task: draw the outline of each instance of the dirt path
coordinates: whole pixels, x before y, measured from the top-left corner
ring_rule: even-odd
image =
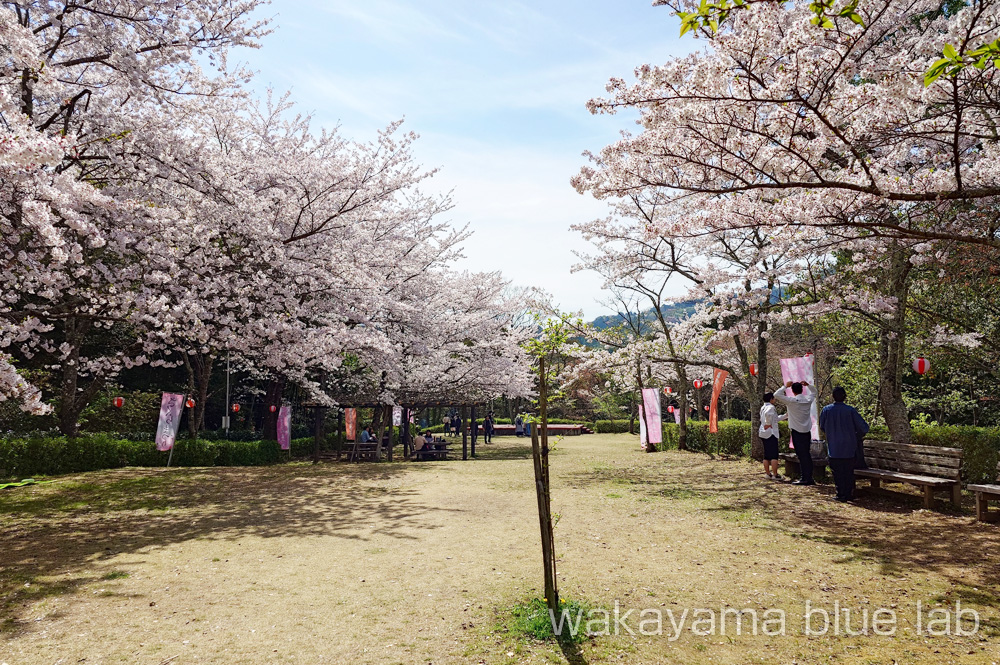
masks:
[[[506,607],[538,594],[537,533],[529,451],[523,440],[501,439],[477,461],[366,465],[294,465],[261,469],[131,470],[85,474],[0,495],[0,663],[137,663],[512,663],[516,662],[637,663],[1000,663],[1000,527],[976,525],[969,516],[929,513],[906,501],[868,498],[856,506],[832,503],[829,488],[795,488],[762,481],[750,463],[682,453],[641,455],[632,436],[595,435],[565,439],[552,457],[562,595],[613,611],[616,601],[634,632],[642,609],[690,613],[680,632],[664,617],[662,636],[602,636],[564,652],[557,647],[493,630]],[[801,624],[806,602],[830,611],[837,601],[856,612],[885,608],[897,613],[897,637],[804,637]],[[964,606],[981,611],[981,631],[972,637],[915,635],[916,601],[926,608]],[[785,611],[786,636],[736,635],[733,615],[724,636],[718,618],[726,608]],[[690,631],[697,608],[714,611],[718,623],[710,636]]]

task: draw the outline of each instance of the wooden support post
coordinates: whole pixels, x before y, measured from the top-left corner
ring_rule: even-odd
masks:
[[[337,456],[336,458],[339,463],[341,455],[345,446],[345,418],[343,409],[338,409],[337,428]]]
[[[464,406],[461,408],[460,425],[462,440],[462,460],[468,460],[468,430],[467,426],[468,422],[468,407]]]
[[[951,503],[957,507],[961,505],[961,492],[962,488],[960,483],[956,483],[952,488]]]
[[[403,445],[403,453],[405,459],[409,459],[411,455],[411,449],[409,425],[409,416],[410,412],[409,408],[404,408],[402,415],[401,437]]]
[[[471,419],[469,425],[471,436],[471,456],[476,457],[476,445],[478,436],[477,417],[477,410],[475,404],[471,408]]]
[[[981,492],[976,492],[976,512],[977,520],[981,522],[989,522],[989,511],[988,502],[985,494]]]
[[[928,485],[923,487],[923,504],[924,508],[929,509],[933,509],[934,500],[934,496],[933,492],[934,490],[933,486]]]
[[[326,408],[317,406],[314,410],[314,437],[313,464],[319,463],[322,442],[325,438],[325,422]]]

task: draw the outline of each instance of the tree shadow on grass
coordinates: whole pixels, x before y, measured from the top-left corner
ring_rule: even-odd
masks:
[[[411,468],[395,465],[289,465],[259,468],[157,469],[124,469],[63,477],[52,483],[8,491],[0,496],[0,627],[7,636],[18,631],[17,613],[44,597],[70,594],[114,571],[102,569],[102,562],[118,555],[199,539],[232,541],[249,535],[266,538],[324,536],[364,541],[378,536],[417,541],[421,531],[439,528],[443,517],[461,509],[425,504],[413,490],[402,487],[397,477]]]
[[[940,498],[937,504],[941,511],[924,511],[915,492],[900,496],[883,496],[859,491],[859,500],[853,505],[833,502],[833,486],[795,487],[762,479],[755,462],[712,460],[701,454],[670,452],[658,465],[632,460],[567,477],[572,486],[611,485],[625,487],[643,496],[659,496],[668,500],[693,500],[691,508],[727,516],[752,513],[762,516],[760,526],[790,535],[843,547],[846,555],[839,563],[863,560],[880,564],[882,574],[892,576],[914,571],[936,573],[954,585],[953,596],[969,592],[965,599],[994,606],[1000,605],[1000,558],[994,555],[1000,548],[1000,526],[978,524],[971,515],[971,498],[966,496],[962,511],[957,511]]]
[[[570,640],[559,640],[560,649],[567,661],[571,665],[588,665],[588,662],[582,652],[578,644]]]

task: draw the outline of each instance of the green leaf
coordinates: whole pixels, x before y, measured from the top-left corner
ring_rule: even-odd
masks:
[[[950,44],[945,44],[943,51],[944,56],[950,60],[954,60],[958,59],[958,54],[954,47]]]
[[[848,13],[841,12],[840,16],[845,17],[849,19],[855,23],[861,26],[865,25],[863,20],[860,15],[853,11],[846,12]]]

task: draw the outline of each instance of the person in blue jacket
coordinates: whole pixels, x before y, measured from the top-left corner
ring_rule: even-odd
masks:
[[[845,404],[846,390],[842,387],[835,387],[833,393],[834,403],[824,407],[820,415],[819,426],[826,436],[828,449],[829,464],[837,490],[836,500],[842,502],[853,501],[855,489],[855,471],[858,443],[869,430],[869,425],[854,407]]]

